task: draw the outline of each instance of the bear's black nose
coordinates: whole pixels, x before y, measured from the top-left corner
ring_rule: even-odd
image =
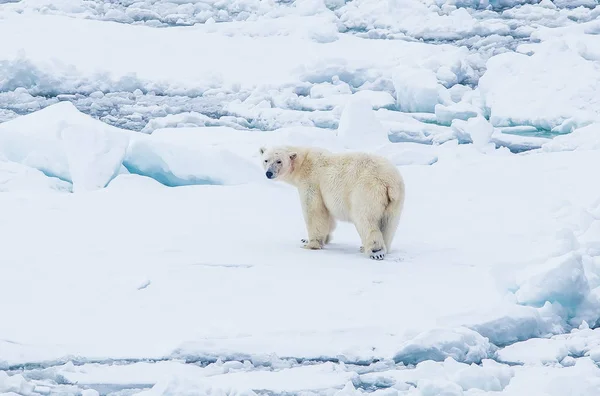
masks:
[[[266,177],[270,179],[273,177],[273,172],[269,171],[266,172]]]

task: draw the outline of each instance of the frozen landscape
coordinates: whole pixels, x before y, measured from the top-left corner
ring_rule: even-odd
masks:
[[[596,0],[164,0],[0,0],[0,395],[285,396],[593,396],[600,395],[600,3]],[[360,240],[352,225],[340,223],[331,245],[318,252],[300,248],[305,229],[296,189],[264,178],[258,148],[278,144],[313,145],[334,151],[361,150],[381,154],[397,165],[406,182],[406,204],[392,251],[383,261],[370,260],[359,252]]]

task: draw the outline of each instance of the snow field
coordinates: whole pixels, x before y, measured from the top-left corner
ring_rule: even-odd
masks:
[[[121,395],[502,396],[594,396],[600,393],[600,188],[593,178],[598,162],[598,9],[596,1],[353,0],[130,2],[20,0],[0,4],[0,45],[0,239],[3,243],[0,288],[0,395]],[[363,150],[381,154],[398,166],[408,184],[405,211],[392,251],[384,262],[373,263],[358,252],[359,240],[354,227],[342,223],[325,251],[311,252],[299,248],[306,231],[294,189],[265,179],[258,163],[258,147],[273,144],[317,145],[334,151]]]
[[[38,195],[2,194],[4,213],[0,237],[7,242],[3,253],[12,260],[0,282],[0,301],[12,301],[2,306],[0,355],[4,366],[17,368],[35,362],[43,367],[11,374],[9,384],[60,389],[136,389],[158,394],[207,392],[314,391],[366,392],[379,360],[393,373],[376,385],[398,394],[434,394],[446,388],[465,395],[496,391],[517,395],[525,389],[512,383],[519,370],[498,362],[519,360],[513,351],[532,337],[559,337],[584,323],[595,323],[600,316],[598,294],[599,189],[596,184],[582,182],[588,169],[599,160],[594,150],[548,152],[548,148],[520,155],[480,144],[459,145],[451,141],[435,147],[389,142],[372,149],[400,160],[403,152],[416,154],[411,162],[399,164],[408,185],[406,210],[391,256],[376,267],[358,252],[359,240],[352,226],[341,225],[330,248],[319,252],[307,252],[298,247],[305,231],[294,190],[265,180],[256,162],[259,145],[287,142],[344,150],[348,137],[302,128],[260,133],[219,127],[163,129],[148,135],[134,134],[104,125],[76,111],[70,103],[62,103],[3,124],[3,134],[24,151],[10,152],[14,168],[65,169],[75,192]],[[249,360],[250,367],[235,375],[229,371],[199,379],[186,362],[208,362]],[[438,374],[398,381],[395,373],[408,373],[431,364],[463,364],[465,371],[440,381]],[[596,352],[566,353],[561,348],[555,360],[576,373],[588,371],[590,390],[597,375],[581,360],[594,359]],[[154,377],[152,363],[109,364],[110,359],[184,359],[172,373]],[[473,136],[489,136],[490,125],[477,119],[467,122]],[[81,377],[59,368],[75,357],[83,363]],[[162,178],[169,173],[177,177],[187,187],[168,188]],[[116,373],[110,378],[85,377],[91,367]],[[122,159],[106,147],[118,150],[123,138],[130,143]],[[154,170],[127,174],[137,161]],[[38,323],[56,322],[52,331],[39,332]],[[99,182],[123,165],[104,189]],[[548,362],[543,345],[534,364]],[[43,150],[32,163],[23,153]],[[141,379],[127,372],[139,366]],[[47,139],[42,147],[38,135]]]

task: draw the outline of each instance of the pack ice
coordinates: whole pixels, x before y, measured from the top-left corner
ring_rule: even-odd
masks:
[[[0,395],[126,395],[499,396],[595,396],[600,394],[600,187],[596,175],[600,165],[598,1],[452,0],[301,0],[282,2],[268,0],[139,2],[0,0],[0,38],[0,66]],[[332,243],[319,252],[301,249],[305,226],[296,190],[265,178],[259,163],[258,147],[283,144],[317,146],[336,152],[363,150],[385,156],[399,168],[407,185],[406,203],[392,252],[380,263],[364,258],[356,231],[348,224],[339,224]]]

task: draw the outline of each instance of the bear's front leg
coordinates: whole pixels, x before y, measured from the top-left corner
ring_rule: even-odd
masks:
[[[324,244],[322,241],[318,240],[313,240],[309,241],[303,245],[303,248],[313,250],[319,250],[323,248]]]
[[[330,232],[325,239],[324,244],[324,245],[328,244],[332,240],[332,236],[331,231]],[[304,244],[308,244],[309,240],[305,238],[302,238],[301,241]]]
[[[303,238],[304,248],[316,250],[322,249],[325,243],[327,243],[330,229],[330,215],[323,201],[320,193],[316,187],[309,186],[299,189],[299,191],[303,212],[308,234],[308,240]]]

